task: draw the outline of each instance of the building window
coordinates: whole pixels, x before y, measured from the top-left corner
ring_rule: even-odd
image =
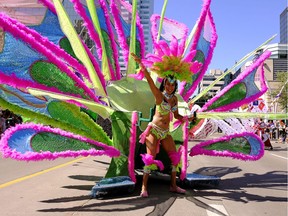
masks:
[[[287,59],[287,54],[279,54],[279,58],[282,59]]]

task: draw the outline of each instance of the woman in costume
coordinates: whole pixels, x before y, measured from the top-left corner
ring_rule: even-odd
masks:
[[[144,170],[141,194],[139,195],[142,197],[148,197],[147,187],[148,179],[149,175],[151,171],[151,161],[154,161],[156,155],[159,151],[159,146],[161,142],[163,148],[167,153],[171,161],[172,166],[170,191],[172,192],[184,194],[186,191],[176,185],[176,174],[177,166],[179,166],[181,156],[179,152],[176,151],[175,143],[169,131],[170,117],[170,113],[172,112],[175,118],[181,121],[193,121],[195,117],[184,117],[178,113],[178,98],[174,95],[177,89],[177,81],[174,77],[170,75],[164,78],[159,88],[155,84],[146,68],[143,64],[141,60],[136,55],[132,54],[132,55],[135,60],[141,67],[146,79],[155,98],[156,108],[153,118],[152,122],[149,123],[147,128],[141,136],[143,141],[145,140],[146,146],[147,154],[141,155],[145,165]],[[161,164],[159,167],[161,168]]]
[[[270,132],[269,128],[267,128],[262,135],[262,137],[261,137],[263,142],[264,142],[265,147],[267,147],[271,150],[273,150],[273,147],[270,140]]]

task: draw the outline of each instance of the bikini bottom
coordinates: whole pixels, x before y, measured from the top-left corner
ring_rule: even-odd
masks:
[[[163,129],[155,124],[151,122],[147,125],[150,126],[151,126],[150,132],[155,135],[158,140],[162,140],[166,138],[168,134],[169,136],[170,134],[170,133],[169,129]]]

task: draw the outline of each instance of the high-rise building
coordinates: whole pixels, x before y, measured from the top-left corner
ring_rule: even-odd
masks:
[[[138,12],[144,31],[144,35],[146,52],[152,52],[152,39],[150,35],[150,31],[151,27],[150,18],[154,11],[154,0],[138,0],[138,5],[137,3],[138,8]],[[132,1],[130,0],[129,0],[130,2]]]
[[[218,78],[225,72],[219,69],[212,69],[208,72],[210,73],[205,74],[202,81],[200,85],[200,92],[204,90],[206,88]],[[209,92],[209,96],[214,96],[220,91],[224,84],[224,79],[222,79],[214,85],[210,90]]]
[[[280,15],[280,44],[287,44],[288,42],[287,37],[288,39],[288,30],[287,26],[288,14],[288,7],[286,7]]]
[[[147,53],[152,52],[152,39],[150,33],[151,26],[150,22],[150,18],[154,11],[154,0],[137,0],[137,9],[139,17],[140,17],[140,21],[143,27],[144,36],[145,44],[145,52]],[[121,73],[124,74],[126,73],[126,69],[127,69],[125,65],[124,58],[121,51],[120,50],[119,57],[119,62]],[[125,20],[129,22],[129,16],[127,12],[126,15],[124,11],[123,17]],[[132,0],[124,0],[127,2],[131,4],[132,4]]]

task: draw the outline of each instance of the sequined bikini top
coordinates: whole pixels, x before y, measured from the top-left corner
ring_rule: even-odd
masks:
[[[175,106],[171,107],[169,103],[163,100],[161,103],[162,104],[156,105],[156,110],[162,115],[166,115],[170,113],[171,112],[169,111],[174,112],[176,111],[178,107],[177,104]]]

